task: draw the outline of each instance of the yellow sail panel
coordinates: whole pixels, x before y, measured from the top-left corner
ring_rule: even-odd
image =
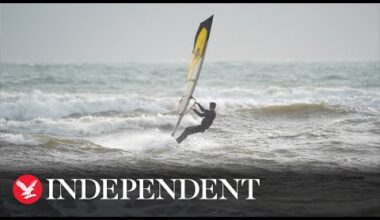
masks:
[[[192,58],[190,63],[188,76],[188,80],[193,80],[194,70],[199,63],[203,56],[205,50],[208,33],[207,29],[206,28],[202,28],[198,35],[196,39],[195,44],[192,55]]]

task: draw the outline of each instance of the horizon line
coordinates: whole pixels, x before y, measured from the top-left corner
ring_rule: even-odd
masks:
[[[63,61],[59,62],[53,61],[45,62],[47,61],[36,61],[32,62],[24,61],[1,61],[0,59],[0,64],[8,64],[31,65],[70,65],[70,64],[74,65],[97,64],[131,64],[135,63],[140,64],[138,63],[145,64],[159,64],[182,63],[187,63],[191,61],[180,60],[176,60],[154,61],[98,61]],[[243,59],[239,60],[206,60],[206,63],[223,63],[221,62],[242,63],[332,63],[353,62],[380,62],[380,59],[346,59],[324,60],[296,60],[292,59],[276,60],[258,60]]]

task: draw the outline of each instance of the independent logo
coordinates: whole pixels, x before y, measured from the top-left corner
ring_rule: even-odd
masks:
[[[32,204],[38,201],[40,198],[42,194],[42,185],[40,180],[36,177],[32,175],[26,174],[28,175],[23,175],[17,178],[14,183],[13,186],[13,194],[16,199],[17,200],[21,203],[26,204]]]

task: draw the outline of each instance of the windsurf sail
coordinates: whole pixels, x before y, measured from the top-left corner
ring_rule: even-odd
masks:
[[[173,132],[171,133],[173,137],[178,128],[183,117],[187,111],[188,106],[191,99],[197,83],[201,70],[205,56],[207,46],[212,24],[213,19],[213,15],[201,23],[196,33],[192,52],[191,61],[189,65],[185,92],[181,99],[178,112],[179,116],[177,123]]]

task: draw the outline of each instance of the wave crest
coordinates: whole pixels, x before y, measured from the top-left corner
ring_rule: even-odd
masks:
[[[38,91],[34,91],[33,93],[6,93],[2,92],[0,95],[0,118],[4,118],[14,120],[28,120],[36,118],[59,118],[73,116],[82,116],[94,114],[109,113],[109,112],[116,113],[140,112],[151,113],[163,113],[175,110],[177,102],[172,98],[157,98],[134,94],[128,94],[124,95],[120,94],[72,94],[68,93],[60,94],[49,93],[49,94]]]

